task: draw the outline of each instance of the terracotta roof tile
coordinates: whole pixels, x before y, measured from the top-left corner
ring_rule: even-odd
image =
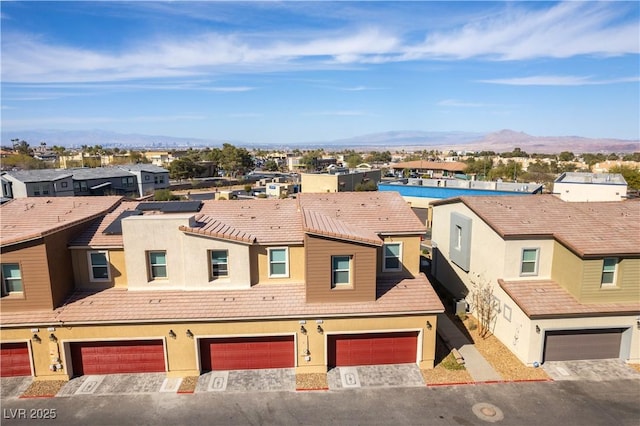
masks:
[[[301,193],[298,197],[301,209],[305,211],[313,211],[328,217],[334,218],[355,228],[377,234],[410,233],[420,234],[426,232],[426,229],[399,193],[390,191],[391,192],[344,192],[324,194],[320,193]]]
[[[96,221],[79,236],[70,243],[70,247],[123,247],[123,239],[121,234],[103,234],[104,230],[125,211],[134,210],[139,202],[124,201],[119,205],[113,211]]]
[[[581,256],[612,255],[634,255],[640,253],[640,201],[631,200],[616,202],[566,202],[553,195],[536,195],[527,197],[507,197],[503,196],[481,197],[462,197],[433,202],[435,206],[457,202],[462,202],[472,210],[500,235],[505,238],[524,236],[541,237],[546,236],[555,238]]]
[[[380,246],[384,243],[376,234],[367,230],[359,229],[339,220],[324,215],[314,211],[304,210],[304,231],[314,234],[370,244]]]
[[[624,303],[581,303],[555,281],[549,280],[525,281],[515,281],[505,282],[499,278],[498,283],[514,301],[530,318],[547,318],[567,316],[592,316],[621,314],[640,315],[640,301]]]
[[[256,242],[256,237],[249,233],[232,227],[208,215],[201,215],[197,220],[199,227],[194,227],[180,226],[179,229],[184,232],[202,235],[235,241],[245,242],[250,244]]]
[[[399,281],[385,280],[378,282],[378,299],[370,302],[324,303],[305,303],[305,288],[303,283],[287,284],[259,284],[245,290],[207,291],[131,291],[120,288],[112,288],[98,292],[77,292],[71,295],[62,307],[50,312],[0,313],[0,323],[4,326],[23,324],[66,323],[79,323],[102,322],[107,323],[135,321],[223,321],[254,318],[267,319],[319,316],[328,317],[375,315],[390,315],[408,313],[430,313],[443,312],[443,305],[425,276],[421,273],[418,277]]]
[[[122,199],[118,196],[103,196],[101,197],[34,197],[15,199],[0,206],[0,216],[1,224],[0,245],[4,246],[23,241],[44,236],[79,223],[97,218],[114,208]]]

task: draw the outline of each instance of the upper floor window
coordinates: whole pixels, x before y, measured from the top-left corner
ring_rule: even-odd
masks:
[[[167,279],[167,274],[166,251],[150,251],[148,253],[149,271],[151,280],[160,279]]]
[[[33,191],[34,196],[38,196],[40,195],[40,191],[41,191],[40,185],[35,185],[34,188],[34,193]]]
[[[228,250],[210,250],[211,272],[211,278],[214,279],[224,277],[228,277],[229,273],[228,268]]]
[[[164,176],[160,175],[156,175],[155,174],[154,179],[155,184],[160,184],[164,183]]]
[[[451,212],[450,217],[449,244],[449,257],[451,261],[464,270],[468,272],[470,268],[471,246],[472,224],[472,219],[456,212]]]
[[[73,186],[74,184],[74,190],[78,191],[85,192],[88,190],[87,183],[86,181],[74,181]]]
[[[2,294],[6,294],[23,292],[23,287],[22,283],[21,272],[19,264],[15,263],[16,264],[2,264],[1,272],[2,274]]]
[[[282,248],[272,248],[268,249],[269,271],[269,277],[289,277],[288,256],[288,248],[284,247]]]
[[[402,243],[385,243],[383,249],[384,254],[383,265],[383,271],[398,271],[402,269]]]
[[[110,281],[110,268],[109,264],[108,253],[104,251],[97,251],[88,253],[90,276],[90,281]]]
[[[536,248],[532,249],[526,248],[522,250],[522,257],[521,262],[520,275],[538,275],[538,261],[539,249]]]
[[[611,286],[615,285],[616,281],[616,271],[618,262],[618,258],[604,258],[603,263],[602,275],[601,280],[601,285],[606,286],[608,285]]]
[[[352,256],[332,256],[332,288],[351,285],[351,262]]]
[[[50,188],[49,184],[43,184],[42,189],[42,194],[44,195],[48,195],[50,192]]]
[[[68,187],[68,183],[66,181],[62,181],[64,182],[61,182],[61,186],[62,188],[66,188]]]
[[[125,186],[133,186],[134,182],[134,181],[133,177],[122,177],[122,185]]]

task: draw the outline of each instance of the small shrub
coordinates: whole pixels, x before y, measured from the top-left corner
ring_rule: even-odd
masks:
[[[246,193],[250,193],[252,188],[252,185],[251,184],[247,184],[244,186],[244,190]]]
[[[267,195],[265,193],[261,193],[257,195],[257,198],[267,198]]]
[[[452,353],[448,355],[442,360],[441,365],[447,370],[464,370],[465,368],[464,364],[459,364]]]
[[[468,326],[469,330],[476,330],[477,328],[477,324],[475,322],[471,321],[470,321]]]

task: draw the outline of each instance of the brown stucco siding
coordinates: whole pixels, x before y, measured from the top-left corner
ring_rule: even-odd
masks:
[[[376,263],[377,251],[376,247],[306,235],[305,239],[306,257],[306,301],[311,303],[318,302],[342,302],[371,301],[376,299]],[[331,288],[332,274],[332,255],[352,255],[352,285],[348,288]]]
[[[7,296],[0,298],[0,310],[7,312],[27,311],[53,309],[53,304],[50,286],[49,267],[47,261],[47,255],[43,239],[38,239],[27,243],[17,244],[1,250],[2,263],[18,263],[20,266],[23,288],[23,294],[21,298],[15,295]]]

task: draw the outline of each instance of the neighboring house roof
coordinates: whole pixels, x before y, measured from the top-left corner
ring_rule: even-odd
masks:
[[[407,162],[391,163],[390,166],[393,169],[413,169],[436,170],[441,170],[457,172],[462,172],[466,169],[467,165],[465,163],[457,162],[449,161],[451,162],[440,162],[428,161],[416,160]]]
[[[118,166],[119,168],[130,171],[134,172],[141,171],[152,173],[168,173],[170,172],[166,169],[157,165],[140,163],[138,164],[124,165]]]
[[[94,168],[84,168],[70,169],[73,174],[73,180],[85,180],[100,179],[109,178],[126,177],[133,176],[133,174],[125,170],[115,167],[98,167]]]
[[[59,180],[73,176],[73,173],[66,170],[56,169],[39,169],[35,170],[30,170],[10,171],[5,173],[6,175],[11,177],[18,181],[25,183],[48,182]]]
[[[302,211],[312,211],[348,224],[357,229],[377,234],[421,234],[426,232],[426,228],[415,215],[404,199],[397,192],[340,192],[336,193],[302,193],[297,195]]]
[[[268,245],[293,243],[302,245],[306,233],[379,246],[383,243],[379,235],[412,234],[422,234],[426,232],[426,228],[397,193],[352,192],[347,193],[313,194],[300,194],[298,199],[268,200],[203,201],[199,213],[194,213],[196,224],[192,226],[179,226],[180,231],[250,244],[254,243]],[[105,230],[119,220],[121,214],[128,210],[141,210],[140,206],[149,203],[123,202],[117,209],[89,228],[71,243],[71,247],[123,247],[122,234],[105,235]],[[186,202],[167,202],[173,204]]]
[[[640,301],[627,303],[581,303],[557,283],[551,280],[517,281],[506,282],[499,278],[498,283],[529,318],[534,318],[577,317],[611,315],[635,315],[640,314]]]
[[[122,199],[118,196],[106,196],[102,197],[42,197],[15,199],[0,206],[1,228],[0,245],[5,246],[45,236],[79,223],[93,219],[105,214],[117,205]]]
[[[609,255],[640,255],[640,202],[635,200],[608,202],[566,202],[552,195],[538,195],[529,197],[461,197],[432,202],[432,206],[437,206],[455,203],[463,203],[476,214],[504,239],[523,237],[532,238],[554,238],[581,257]]]
[[[378,280],[377,288],[378,296],[376,301],[335,303],[307,303],[305,297],[305,287],[304,283],[282,284],[258,284],[244,290],[194,291],[166,290],[160,291],[131,291],[121,288],[112,288],[98,292],[77,292],[71,295],[63,305],[53,311],[46,311],[0,313],[0,322],[5,326],[24,324],[39,324],[103,322],[154,321],[179,320],[190,321],[222,321],[257,318],[263,319],[296,318],[312,316],[333,317],[376,315],[397,315],[441,312],[445,309],[426,277],[422,273],[415,278],[399,280]]]
[[[571,172],[567,172],[560,175],[554,182],[557,183],[568,183],[591,184],[621,185],[627,185],[627,183],[621,174],[599,173]]]

